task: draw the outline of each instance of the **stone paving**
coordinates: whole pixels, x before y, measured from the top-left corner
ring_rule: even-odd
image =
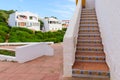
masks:
[[[52,45],[53,49],[54,47],[55,55],[50,57],[51,56],[44,56],[28,62],[26,63],[20,64],[16,62],[7,62],[3,61],[5,62],[0,61],[0,80],[108,80],[106,79],[100,79],[84,78],[65,78],[61,77],[63,76],[63,53],[62,44],[56,44]]]
[[[61,45],[63,44],[56,44],[51,46],[54,48],[55,54],[56,55],[49,57],[51,56],[45,56],[41,57],[29,62],[21,64],[14,62],[4,62],[0,61],[0,80],[62,80],[62,65],[63,61],[61,60],[63,60],[62,55],[62,47]]]

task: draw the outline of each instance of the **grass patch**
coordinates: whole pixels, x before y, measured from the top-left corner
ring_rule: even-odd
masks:
[[[11,56],[15,56],[15,51],[2,50],[0,50],[0,54],[3,55]]]

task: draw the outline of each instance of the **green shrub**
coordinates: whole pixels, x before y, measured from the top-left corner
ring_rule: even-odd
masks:
[[[0,54],[5,55],[11,56],[15,56],[15,52],[13,51],[4,50],[0,50]]]
[[[20,31],[29,32],[27,33],[33,34],[33,31],[29,29],[25,28],[17,27],[12,27],[11,30],[11,32],[15,32]]]

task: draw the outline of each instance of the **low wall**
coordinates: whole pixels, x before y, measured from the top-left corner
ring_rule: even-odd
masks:
[[[106,54],[107,63],[110,69],[111,79],[112,80],[120,80],[120,0],[96,0],[95,2],[97,15],[100,28],[101,35],[102,37],[102,41],[104,46],[104,50]]]
[[[54,54],[54,52],[52,48],[48,45],[43,43],[38,43],[40,44],[33,44],[20,47],[17,47],[16,50],[16,59],[19,63],[23,63],[34,59],[40,57],[44,55],[53,56]]]
[[[14,45],[12,46],[17,45],[25,45],[23,46],[15,47],[17,48],[13,50],[9,49],[3,49],[6,50],[15,51],[15,57],[3,55],[0,55],[0,60],[15,61],[20,62],[18,63],[23,63],[37,58],[43,56],[43,55],[52,56],[54,55],[54,51],[53,48],[48,44],[53,44],[53,42],[43,42],[39,43],[1,43],[0,46],[3,46],[8,45],[6,46],[11,45],[9,46]]]
[[[64,60],[63,66],[64,64],[64,72],[63,76],[66,77],[72,77],[72,67],[74,63],[75,59],[76,46],[77,42],[78,33],[79,29],[79,25],[80,21],[81,11],[82,5],[81,4],[81,0],[78,0],[78,4],[77,5],[76,10],[71,20],[70,21],[69,27],[68,28],[64,37],[63,46],[63,54],[64,58],[63,62]]]

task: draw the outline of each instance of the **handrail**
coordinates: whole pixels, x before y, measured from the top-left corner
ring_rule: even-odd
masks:
[[[76,10],[71,20],[70,21],[69,27],[68,28],[64,37],[63,46],[64,60],[64,76],[71,77],[72,75],[72,65],[74,64],[75,58],[76,47],[78,34],[79,28],[80,19],[81,13],[81,9],[82,7],[81,2],[83,1],[79,0],[77,5]]]

